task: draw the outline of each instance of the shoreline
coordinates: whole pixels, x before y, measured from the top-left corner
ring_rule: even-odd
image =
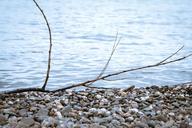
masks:
[[[83,128],[131,128],[192,128],[192,83],[187,83],[185,84],[181,84],[174,86],[160,86],[162,87],[155,86],[139,88],[130,87],[126,89],[87,89],[80,91],[69,90],[62,92],[51,93],[33,92],[27,92],[16,94],[2,94],[0,100],[0,128],[28,128],[26,127],[35,128]]]

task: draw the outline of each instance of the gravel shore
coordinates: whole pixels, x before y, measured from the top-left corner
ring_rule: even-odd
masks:
[[[188,83],[189,84],[178,85],[173,87],[165,86],[162,87],[154,86],[143,88],[136,88],[133,86],[126,89],[86,89],[82,91],[77,91],[69,90],[64,92],[48,93],[34,92],[4,95],[0,94],[0,128],[192,128],[192,84]]]

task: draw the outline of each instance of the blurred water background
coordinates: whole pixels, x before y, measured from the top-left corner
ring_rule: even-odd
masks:
[[[126,69],[155,63],[170,55],[183,45],[186,47],[177,55],[179,57],[188,53],[192,52],[192,0],[126,0],[48,0],[44,1],[37,0],[44,11],[50,23],[53,35],[53,41],[52,62],[50,78],[48,84],[49,89],[59,88],[94,78],[99,74],[106,62],[111,52],[117,31],[122,38],[121,41],[114,55],[106,72],[106,74]],[[48,39],[48,33],[46,25],[39,11],[34,4],[32,0],[0,0],[0,91],[16,88],[33,86],[38,87],[43,84],[47,68],[47,61],[49,44]],[[125,80],[109,81],[101,81],[94,84],[94,86],[115,87],[127,87],[134,84],[138,87],[143,87],[151,85],[171,85],[185,82],[192,81],[192,57],[183,61],[168,65],[139,71],[126,73],[110,79],[114,80],[123,78]]]

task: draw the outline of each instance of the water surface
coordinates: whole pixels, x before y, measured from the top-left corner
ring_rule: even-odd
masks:
[[[106,74],[121,70],[155,63],[160,61],[174,52],[183,45],[185,46],[178,56],[184,55],[192,51],[192,1],[188,0],[149,0],[145,1],[141,0],[99,0],[95,1],[91,0],[48,0],[44,1],[38,1],[46,14],[51,26],[53,37],[53,41],[52,64],[50,78],[48,84],[48,88],[53,89],[58,88],[90,79],[94,78],[99,74],[106,62],[110,54],[117,31],[122,38],[121,42],[111,61]],[[40,86],[43,84],[47,66],[47,60],[49,44],[48,39],[48,32],[44,21],[39,11],[35,6],[32,0],[1,0],[0,5],[0,91],[10,89],[23,87]],[[191,81],[192,75],[191,57],[181,62],[159,67],[123,74],[117,77],[110,79],[125,79],[120,81],[101,81],[95,84],[95,86],[114,87],[127,87],[131,85],[136,85],[140,87],[151,85],[169,85]]]

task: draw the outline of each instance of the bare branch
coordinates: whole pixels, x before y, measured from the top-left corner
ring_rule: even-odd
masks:
[[[192,56],[192,54],[189,54],[189,55],[182,57],[176,59],[161,63],[154,64],[141,67],[130,69],[125,70],[110,74],[104,76],[99,79],[101,79],[105,80],[107,78],[112,76],[116,76],[120,74],[122,74],[128,72],[139,70],[148,68],[155,67],[163,65],[167,65],[167,64],[180,61],[185,59],[191,56]]]
[[[118,32],[117,31],[114,43],[113,48],[111,52],[110,56],[107,62],[101,72],[97,77],[98,78],[102,76],[106,70],[109,64],[116,49],[120,42],[121,38],[120,37],[117,43],[118,36]]]
[[[46,92],[47,93],[51,91],[47,90],[44,90],[41,88],[23,88],[19,89],[16,89],[14,90],[1,92],[0,94],[11,94],[16,93],[29,92],[33,91],[36,92]]]
[[[175,55],[184,48],[184,44],[182,47],[177,50],[177,51],[166,58],[158,63],[156,64],[160,64],[166,61]]]
[[[48,61],[47,72],[46,77],[44,83],[42,87],[43,90],[45,90],[49,77],[51,65],[51,59],[52,45],[52,38],[51,29],[48,21],[46,17],[46,16],[41,8],[36,1],[37,0],[33,0],[33,2],[34,2],[36,6],[39,10],[43,16],[44,19],[46,23],[49,33],[49,44],[50,42],[49,49]]]

